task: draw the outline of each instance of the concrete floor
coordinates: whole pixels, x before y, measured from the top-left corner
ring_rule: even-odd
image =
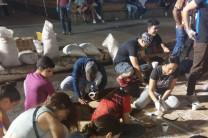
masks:
[[[174,89],[173,94],[177,96],[180,100],[181,104],[179,108],[169,113],[168,116],[176,119],[173,121],[167,120],[162,117],[158,117],[158,120],[155,122],[151,121],[150,113],[156,112],[153,105],[148,106],[145,110],[135,116],[138,122],[147,126],[147,133],[141,137],[148,138],[153,138],[151,137],[160,138],[186,138],[190,137],[194,135],[199,135],[208,136],[208,111],[207,113],[208,104],[207,99],[208,95],[207,91],[203,91],[202,88],[203,84],[208,83],[205,81],[199,81],[196,87],[198,96],[200,101],[200,109],[195,111],[191,111],[191,106],[186,102],[185,98],[186,89],[185,84],[186,80],[184,76],[181,76]],[[137,20],[130,20],[116,21],[110,22],[103,24],[86,24],[72,25],[74,35],[64,36],[60,33],[62,32],[60,24],[58,20],[49,19],[54,25],[54,31],[58,34],[57,39],[60,46],[66,45],[70,43],[78,43],[87,42],[94,43],[97,47],[102,48],[101,44],[105,38],[111,32],[120,44],[121,43],[133,36],[143,33],[146,29],[146,24],[147,19]],[[41,31],[42,29],[45,18],[41,16],[40,17],[26,13],[22,13],[19,15],[17,11],[16,15],[15,13],[12,17],[4,17],[2,22],[0,22],[0,25],[8,27],[14,31],[14,37],[33,36],[35,37],[35,31]],[[175,24],[172,17],[159,18],[161,23],[159,32],[164,42],[168,42],[175,39]],[[18,88],[21,92],[22,98],[19,105],[13,110],[8,113],[11,121],[23,111],[24,94],[23,89],[23,82],[19,80],[18,84]],[[113,69],[111,64],[105,67],[107,71],[108,79],[107,89],[118,85],[115,79],[117,75]],[[65,77],[68,73],[60,73],[55,75],[51,80],[56,90],[56,91],[60,91],[59,86],[60,83]],[[166,122],[169,124],[169,128],[166,133],[162,133],[161,124],[162,122]],[[24,15],[23,21],[18,21],[19,16],[21,16]],[[66,92],[70,95],[73,96],[73,93]],[[192,57],[192,53],[191,51],[190,57]],[[32,20],[35,20],[33,24]]]

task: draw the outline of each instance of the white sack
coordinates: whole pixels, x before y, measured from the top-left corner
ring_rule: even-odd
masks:
[[[57,40],[55,34],[53,30],[53,26],[50,22],[46,20],[43,28],[42,34],[42,38],[44,50],[44,54],[42,55],[45,55],[51,58],[53,58],[58,57],[59,53],[59,46],[57,42]]]
[[[86,58],[86,55],[84,51],[81,47],[77,46],[79,45],[75,43],[74,44],[70,44],[65,46],[63,49],[63,53],[64,53],[71,56],[81,56],[81,57],[85,56]]]
[[[36,49],[37,53],[42,53],[43,51],[43,43],[41,41],[37,40],[33,40],[34,45]]]
[[[0,27],[0,52],[1,64],[5,67],[12,66],[16,66],[20,65],[20,63],[18,57],[18,52],[15,41],[14,42],[13,35],[13,31],[4,27]]]
[[[36,64],[38,60],[38,58],[37,54],[34,53],[30,50],[25,50],[27,51],[23,51],[19,52],[19,60],[23,63],[31,65]]]
[[[108,48],[109,53],[112,59],[113,61],[114,59],[115,58],[118,51],[119,45],[117,41],[113,36],[111,33],[110,33],[103,42],[102,44],[103,46]]]
[[[100,52],[94,44],[90,43],[83,43],[79,45],[82,49],[83,47],[84,52],[88,55],[97,55],[102,54]]]

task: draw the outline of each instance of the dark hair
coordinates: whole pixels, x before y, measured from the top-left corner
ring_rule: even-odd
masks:
[[[16,84],[16,82],[6,82],[6,84],[4,84],[1,86],[0,93],[0,100],[2,100],[4,98],[9,98],[10,100],[10,102],[19,101],[21,98],[19,91],[15,88]]]
[[[102,136],[106,135],[110,132],[111,132],[113,136],[119,134],[121,131],[121,126],[119,120],[114,116],[110,114],[107,114],[103,115],[99,117],[93,122],[90,123],[86,125],[85,126],[82,131],[83,135],[86,137],[90,137],[94,135],[97,136]]]
[[[54,93],[50,96],[48,96],[45,102],[40,105],[45,106],[48,108],[52,111],[54,112],[54,111],[67,109],[71,112],[68,115],[67,120],[62,121],[62,123],[66,125],[69,129],[72,126],[74,126],[78,128],[78,124],[77,113],[76,109],[74,105],[71,101],[69,97],[66,93],[60,92],[56,92]]]
[[[164,64],[168,64],[172,63],[179,64],[180,62],[179,58],[177,56],[173,55],[165,57]]]
[[[40,67],[44,69],[50,68],[54,68],[55,66],[54,62],[47,56],[42,56],[37,62],[36,67],[39,68]]]
[[[158,20],[155,18],[150,18],[149,20],[148,18],[147,27],[149,28],[155,25],[159,25],[160,24],[159,20]]]

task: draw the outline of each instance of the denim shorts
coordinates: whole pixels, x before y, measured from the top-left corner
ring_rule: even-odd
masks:
[[[128,62],[122,62],[118,63],[115,67],[115,71],[119,74],[125,73],[123,74],[125,74],[133,71],[134,69],[132,65]]]

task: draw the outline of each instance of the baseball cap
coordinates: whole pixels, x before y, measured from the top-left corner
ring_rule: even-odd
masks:
[[[147,33],[149,32],[144,32],[141,37],[143,41],[144,39],[145,43],[150,44],[152,42],[153,38],[150,34]]]
[[[97,66],[95,62],[93,61],[88,61],[86,65],[85,65],[86,79],[91,82],[95,80],[97,72]]]

